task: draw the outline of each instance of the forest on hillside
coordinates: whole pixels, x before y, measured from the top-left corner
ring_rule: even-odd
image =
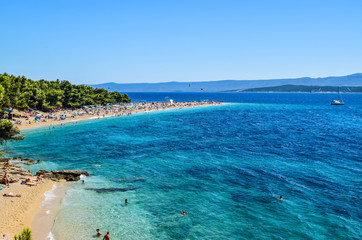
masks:
[[[132,101],[127,94],[121,94],[118,92],[110,92],[102,88],[95,88],[84,85],[76,85],[72,84],[68,81],[64,80],[48,81],[43,79],[36,81],[29,79],[24,76],[16,76],[5,73],[0,75],[0,109],[8,108],[12,109],[29,110],[27,109],[48,110],[59,108],[77,108],[86,105],[104,105],[108,103],[128,103]]]

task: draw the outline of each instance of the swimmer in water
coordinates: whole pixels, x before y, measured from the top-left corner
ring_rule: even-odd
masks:
[[[129,203],[127,199],[125,199],[125,205],[127,205]]]
[[[102,234],[99,229],[96,229],[96,236],[99,237],[102,235]]]
[[[280,194],[280,198],[279,196],[278,200],[283,201],[284,200]]]
[[[183,211],[181,213],[182,217],[183,216],[189,213],[186,213],[188,212]]]

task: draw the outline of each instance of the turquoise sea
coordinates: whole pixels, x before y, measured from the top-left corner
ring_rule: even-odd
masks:
[[[85,185],[77,182],[68,190],[56,219],[52,233],[57,240],[79,239],[90,240],[98,227],[102,233],[110,231],[111,239],[322,239],[362,239],[362,163],[362,94],[345,94],[345,106],[331,106],[330,101],[336,98],[335,94],[182,93],[129,93],[130,97],[137,101],[162,101],[166,96],[178,101],[207,99],[229,102],[228,105],[161,111],[73,123],[61,127],[24,130],[25,141],[7,143],[7,156],[20,156],[44,160],[29,168],[34,172],[40,169],[80,169],[89,171],[92,176],[85,179]],[[111,192],[103,192],[100,188],[116,188]],[[181,211],[187,211],[189,215],[181,216]],[[282,194],[284,201],[276,200]],[[125,199],[129,201],[128,205],[123,204]]]

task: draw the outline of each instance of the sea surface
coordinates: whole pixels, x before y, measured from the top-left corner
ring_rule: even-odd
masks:
[[[198,100],[215,100],[231,103],[226,105],[162,111],[145,113],[72,123],[52,129],[46,128],[24,130],[25,140],[7,144],[7,156],[20,156],[43,160],[39,164],[27,167],[35,172],[39,169],[76,169],[87,170],[92,176],[84,179],[85,185],[78,182],[68,189],[51,234],[57,240],[92,239],[98,227],[102,233],[109,231],[112,239],[118,240],[161,239],[351,239],[362,239],[362,94],[344,94],[346,106],[331,106],[330,101],[336,98],[336,94],[218,93],[128,93],[134,101],[163,101],[167,96],[175,101]],[[187,211],[188,215],[182,216],[180,211]],[[276,200],[282,194],[284,201]],[[125,198],[130,203],[125,205]]]

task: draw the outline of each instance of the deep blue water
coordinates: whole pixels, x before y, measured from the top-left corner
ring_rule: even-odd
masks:
[[[84,185],[77,183],[69,189],[62,203],[62,210],[57,217],[53,232],[58,239],[90,239],[96,228],[100,228],[102,232],[110,231],[113,239],[339,239],[361,239],[362,171],[361,157],[362,95],[354,94],[345,95],[346,106],[330,106],[330,101],[335,98],[335,94],[179,93],[129,93],[133,101],[163,101],[166,96],[178,101],[207,99],[234,103],[227,105],[146,113],[120,117],[86,121],[52,129],[24,130],[25,140],[8,144],[9,150],[7,155],[29,157],[45,160],[30,168],[34,171],[41,169],[87,169],[91,174]],[[107,188],[123,188],[116,192],[97,192],[86,188]],[[190,213],[181,217],[182,209]],[[283,195],[284,201],[277,201],[278,196]],[[123,205],[126,197],[130,205]],[[95,167],[99,163],[103,167]]]
[[[265,103],[288,104],[301,104],[322,105],[329,104],[332,99],[336,99],[338,98],[337,94],[315,93],[272,93],[217,93],[201,92],[180,93],[176,92],[168,93],[156,93],[152,92],[148,93],[143,93],[131,92],[127,93],[134,102],[148,101],[147,102],[155,101],[164,102],[166,97],[167,97],[176,101],[200,101],[204,100],[217,101],[222,101],[236,103]],[[362,101],[361,94],[345,94],[341,97],[350,105],[358,105],[361,109]]]

